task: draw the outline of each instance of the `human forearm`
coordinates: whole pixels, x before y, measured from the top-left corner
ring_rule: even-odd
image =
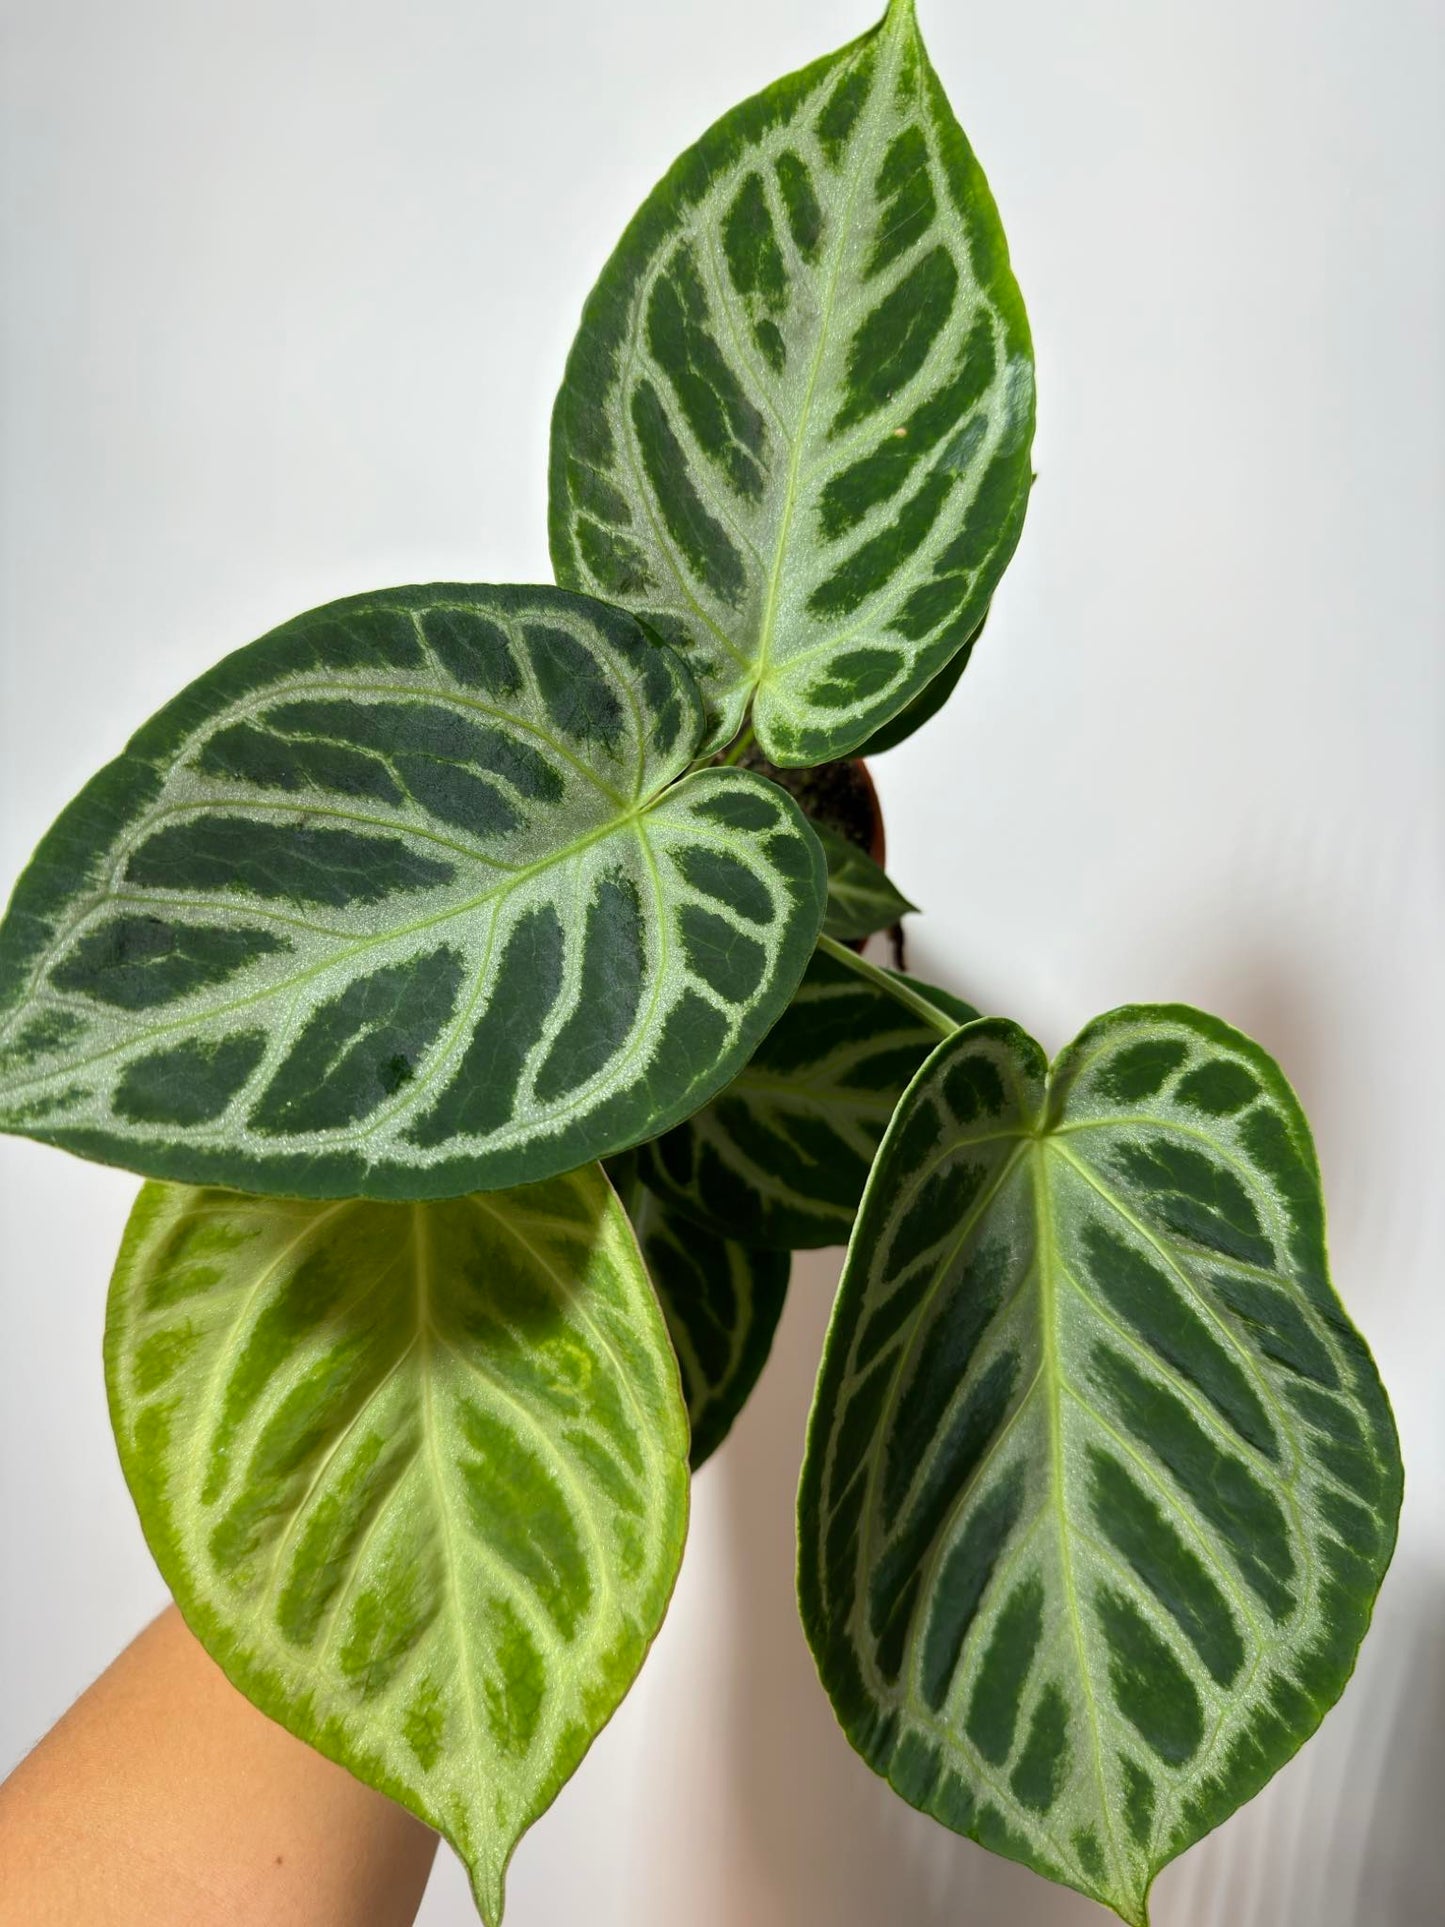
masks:
[[[0,1927],[326,1927],[405,1927],[414,1919],[434,1856],[436,1837],[407,1813],[286,1733],[247,1703],[202,1650],[172,1606],[132,1643],[0,1788]]]

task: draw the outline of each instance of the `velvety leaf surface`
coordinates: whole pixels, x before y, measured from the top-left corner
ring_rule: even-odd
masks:
[[[638,1170],[644,1182],[679,1211],[716,1235],[738,1238],[752,1246],[788,1250],[844,1243],[877,1148],[904,1088],[939,1040],[938,1028],[905,1008],[883,987],[822,950],[811,961],[796,998],[739,1076],[712,1103],[663,1137],[638,1148]],[[909,978],[906,985],[960,1023],[978,1015],[967,1004]]]
[[[898,891],[879,864],[852,842],[823,826],[813,825],[823,847],[828,870],[827,905],[823,927],[828,935],[843,941],[863,938],[890,927],[918,908]]]
[[[1221,1023],[1181,1007],[1123,1009],[1092,1024],[1052,1068],[1017,1027],[994,1019],[971,1026],[938,1047],[898,1108],[862,1206],[826,1347],[800,1492],[800,1594],[807,1633],[841,1722],[856,1748],[906,1799],[958,1830],[1143,1922],[1153,1874],[1257,1791],[1314,1729],[1347,1680],[1394,1542],[1402,1476],[1391,1413],[1370,1357],[1329,1284],[1319,1177],[1307,1125],[1288,1086],[1265,1052]]]
[[[923,49],[910,0],[895,0],[875,30],[732,110],[677,162],[631,223],[586,306],[553,418],[550,537],[558,580],[638,610],[687,655],[708,704],[712,744],[732,738],[750,706],[762,750],[777,765],[811,764],[843,755],[901,710],[969,641],[1018,539],[1029,489],[1034,377],[1027,325],[992,196]]]
[[[804,767],[784,768],[769,762],[753,744],[745,747],[737,764],[769,778],[788,791],[815,829],[827,828],[870,853],[884,841],[881,804],[866,765],[855,757]]]
[[[939,712],[955,689],[982,633],[984,625],[982,621],[964,646],[902,710],[858,747],[854,753],[862,759],[878,755],[904,742]]]
[[[153,1553],[189,1624],[236,1685],[271,1717],[437,1827],[467,1862],[483,1918],[497,1927],[507,1862],[520,1835],[553,1799],[631,1683],[662,1618],[681,1556],[687,1512],[687,1427],[671,1346],[624,1213],[596,1166],[522,1190],[436,1203],[313,1204],[148,1184],[134,1209],[112,1284],[106,1344],[107,1379],[121,1459]]]
[[[695,1472],[722,1443],[751,1394],[768,1357],[786,1294],[791,1262],[788,1252],[756,1249],[706,1231],[677,1213],[636,1178],[619,1189],[630,1215],[678,1357],[691,1429],[690,1465]]]
[[[22,880],[0,933],[0,1126],[153,1175],[298,1196],[441,1197],[548,1176],[668,1126],[724,1085],[780,1013],[803,971],[822,917],[823,858],[797,807],[766,779],[720,768],[683,777],[703,725],[697,695],[681,660],[622,612],[558,590],[438,586],[359,596],[306,615],[225,660],[152,719],[56,822]]]

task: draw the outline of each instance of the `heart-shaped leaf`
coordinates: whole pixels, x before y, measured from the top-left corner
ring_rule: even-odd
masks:
[[[1012,1024],[986,1019],[940,1045],[899,1105],[859,1214],[819,1378],[800,1495],[800,1597],[808,1636],[841,1722],[856,1748],[907,1800],[958,1830],[1143,1923],[1154,1873],[1254,1794],[1314,1729],[1347,1681],[1393,1546],[1402,1480],[1395,1430],[1373,1363],[1329,1284],[1319,1178],[1308,1128],[1289,1087],[1265,1052],[1221,1023],[1182,1007],[1123,1009],[1092,1024],[1049,1072],[1038,1047]]]
[[[979,625],[963,647],[927,685],[895,716],[858,747],[855,753],[860,758],[873,757],[894,748],[909,738],[940,711],[958,684],[984,628],[984,620]]]
[[[750,1246],[790,1250],[840,1244],[846,1239],[880,1140],[903,1090],[938,1041],[939,1028],[908,1009],[856,965],[820,949],[808,967],[797,996],[746,1067],[721,1095],[682,1125],[638,1150],[638,1172],[648,1187],[713,1235],[738,1238]],[[967,1022],[978,1013],[948,994],[908,978],[906,986],[956,1022]]]
[[[823,856],[795,804],[765,779],[724,768],[682,779],[702,726],[697,694],[681,661],[623,612],[557,590],[438,586],[381,592],[314,611],[228,658],[157,715],[59,818],[21,882],[0,933],[0,1126],[153,1175],[298,1196],[441,1197],[549,1176],[667,1127],[724,1085],[781,1012],[806,966],[824,906]]]
[[[828,870],[827,903],[824,928],[828,935],[843,942],[862,938],[892,926],[918,908],[898,891],[879,864],[857,845],[824,825],[813,825],[823,847]]]
[[[692,1437],[690,1463],[695,1472],[723,1441],[750,1396],[766,1362],[786,1295],[791,1261],[788,1252],[756,1249],[707,1232],[671,1210],[636,1178],[619,1185],[656,1290],[680,1366]]]
[[[634,218],[588,301],[553,417],[550,538],[558,580],[635,608],[686,653],[709,707],[711,745],[730,741],[749,709],[764,753],[778,765],[816,763],[845,754],[897,713],[967,644],[1020,535],[1029,486],[1034,387],[1028,328],[990,191],[924,51],[910,0],[895,0],[876,29],[727,113],[671,170]]]
[[[516,1840],[550,1803],[630,1685],[664,1614],[682,1552],[688,1499],[686,1420],[671,1346],[625,1215],[596,1166],[522,1190],[430,1204],[314,1204],[148,1184],[134,1208],[112,1285],[106,1343],[107,1378],[120,1455],[151,1549],[188,1623],[239,1688],[271,1717],[438,1828],[468,1864],[479,1908],[491,1927],[501,1919],[505,1870]]]

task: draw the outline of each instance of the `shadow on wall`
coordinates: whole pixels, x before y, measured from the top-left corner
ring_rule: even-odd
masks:
[[[727,1737],[733,1838],[740,1844],[734,1905],[749,1927],[1093,1927],[1107,1917],[1094,1905],[980,1849],[905,1806],[855,1755],[835,1722],[799,1625],[794,1596],[794,1503],[807,1411],[841,1258],[832,1253],[800,1254],[774,1352],[754,1400],[712,1469],[725,1486],[728,1564],[736,1591]],[[1438,1843],[1440,1786],[1445,1785],[1445,1575],[1412,1567],[1407,1553],[1397,1558],[1352,1687],[1323,1730],[1250,1806],[1162,1875],[1155,1890],[1154,1927],[1422,1927],[1445,1918]]]

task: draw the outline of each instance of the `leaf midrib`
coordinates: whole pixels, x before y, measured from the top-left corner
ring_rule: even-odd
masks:
[[[1035,1258],[1007,1302],[1012,1305],[1028,1287],[1030,1270],[1037,1276],[1041,1362],[964,1488],[955,1498],[925,1563],[935,1566],[962,1505],[979,1485],[984,1469],[1037,1393],[1045,1395],[1051,1466],[1049,1494],[1059,1548],[1060,1580],[1068,1611],[1080,1686],[1088,1711],[1098,1809],[1104,1820],[1117,1891],[1132,1894],[1135,1884],[1119,1849],[1102,1758],[1102,1723],[1080,1617],[1069,1542],[1071,1530],[1066,1512],[1061,1397],[1080,1397],[1064,1374],[1058,1348],[1056,1270],[1069,1278],[1058,1257],[1047,1172],[1051,1156],[1072,1167],[1076,1161],[1052,1142],[1053,1130],[1042,1125],[986,1134],[993,1139],[1013,1137],[1019,1142],[995,1175],[983,1198],[976,1202],[953,1244],[956,1250],[986,1210],[991,1208],[1024,1157],[1031,1167],[1036,1226]],[[864,1542],[860,1543],[859,1570],[864,1577],[870,1569],[878,1454],[874,1453],[864,1505]],[[1032,1830],[1053,1841],[1052,1827],[1022,1811],[972,1745],[976,1770],[995,1787]],[[905,1343],[891,1379],[885,1415],[880,1418],[878,1436],[886,1436],[914,1345]],[[955,1743],[959,1736],[909,1696],[909,1715],[930,1726],[938,1725]],[[853,1642],[873,1678],[875,1691],[884,1698],[883,1683],[873,1672],[871,1651],[866,1641]],[[970,1368],[956,1386],[948,1409],[953,1409],[976,1374]],[[920,1328],[938,1285],[929,1290],[915,1313],[915,1334]],[[1049,1513],[1041,1512],[1013,1555],[1017,1556]],[[1222,1711],[1209,1742],[1216,1746],[1226,1715]],[[990,1581],[990,1591],[997,1590],[1012,1559]],[[1092,1309],[1099,1310],[1090,1294],[1072,1283]],[[1261,1643],[1251,1673],[1258,1670],[1265,1648]],[[911,1484],[899,1515],[907,1512],[913,1489]],[[959,1142],[974,1143],[971,1137],[955,1142],[947,1155],[956,1154]],[[950,1268],[946,1261],[937,1267],[940,1280]],[[1102,1198],[1107,1207],[1116,1209],[1112,1197]],[[1005,1304],[990,1322],[992,1326],[1007,1308]],[[1210,1568],[1217,1569],[1211,1550]]]
[[[1249,1453],[1263,1475],[1273,1482],[1278,1476],[1274,1462],[1227,1427],[1212,1406],[1188,1383],[1171,1374],[1171,1381],[1207,1431],[1231,1451],[1243,1449]],[[1097,1299],[1062,1261],[1051,1239],[1057,1273],[1099,1322],[1115,1333],[1154,1370],[1161,1369],[1159,1358],[1139,1337],[1120,1324],[1112,1312]],[[1050,1126],[1036,1136],[1029,1132],[989,1134],[994,1137],[1017,1135],[1038,1154],[1040,1171],[1045,1169],[1050,1155],[1077,1172],[1077,1161],[1062,1148],[1053,1143],[1054,1129]],[[1060,1372],[1059,1382],[1064,1392],[1075,1399],[1102,1428],[1113,1433],[1113,1429],[1093,1404]],[[1238,1604],[1241,1615],[1265,1638],[1261,1623],[1226,1575],[1220,1575],[1222,1585],[1230,1598]],[[974,1361],[969,1366],[955,1388],[949,1406],[950,1411],[977,1379]],[[1015,1289],[993,1315],[990,1326],[1003,1317],[1027,1287],[1030,1275],[1026,1272]],[[1203,1546],[1207,1548],[1211,1565],[1217,1564],[1214,1550],[1207,1537],[1199,1533],[1193,1514],[1186,1509],[1183,1514]],[[1136,1222],[1107,1191],[1099,1191],[1100,1202],[1132,1224]],[[1030,1384],[1005,1422],[1005,1426],[1011,1426],[1020,1409],[1037,1384],[1037,1376]],[[1296,1537],[1303,1547],[1306,1565],[1313,1571],[1302,1523],[1296,1515]],[[905,1508],[911,1499],[917,1479],[910,1484],[904,1499]],[[1287,1415],[1276,1405],[1281,1427],[1287,1426]],[[970,1136],[964,1142],[973,1145],[988,1139]],[[1157,1469],[1150,1468],[1151,1479],[1158,1483]],[[978,1481],[971,1477],[967,1490],[971,1490]],[[990,1205],[996,1198],[996,1191],[989,1200]],[[1126,1446],[1133,1457],[1138,1455]],[[1171,1259],[1171,1268],[1178,1269]]]
[[[218,1022],[342,968],[370,951],[444,926],[493,902],[498,911],[508,896],[538,875],[584,854],[586,850],[636,823],[641,836],[640,820],[659,798],[652,799],[464,901],[376,935],[355,938],[336,953],[246,995],[145,1028],[143,1032],[85,1056],[71,1055],[62,1066],[33,1076],[7,1080],[13,1092],[73,1076],[78,1072],[179,1030],[184,1031]],[[98,898],[48,947],[36,966],[35,979],[44,979],[59,953],[67,947],[92,915],[104,915],[112,900],[109,893]],[[269,911],[244,899],[236,902],[178,893],[175,897],[158,899],[182,908],[215,914],[229,910],[265,919]],[[47,991],[45,999],[95,1015],[92,1005]],[[0,1031],[3,1038],[35,999],[34,989]],[[414,1092],[428,1087],[420,1082],[407,1088]]]
[[[1028,1159],[1036,1220],[1035,1254],[1012,1293],[990,1321],[990,1327],[1016,1303],[1036,1276],[1039,1290],[1040,1358],[1034,1373],[950,1507],[921,1569],[920,1598],[927,1597],[930,1578],[937,1569],[957,1518],[1023,1414],[1041,1391],[1048,1401],[1046,1423],[1051,1453],[1050,1510],[1041,1509],[989,1581],[989,1592],[1001,1590],[1008,1573],[1052,1514],[1058,1538],[1061,1579],[1068,1605],[1078,1671],[1088,1707],[1098,1807],[1104,1814],[1116,1875],[1120,1864],[1103,1772],[1099,1714],[1084,1646],[1068,1542],[1069,1526],[1063,1503],[1061,1393],[1072,1393],[1058,1358],[1055,1300],[1043,1282],[1050,1272],[1043,1253],[1054,1248],[1044,1175],[1050,1151],[1046,1132],[1023,1129],[1010,1134],[1021,1140],[999,1175],[1006,1180]],[[977,1771],[1030,1832],[1050,1843],[1065,1863],[1071,1859],[1050,1818],[1023,1809],[967,1735],[955,1733],[942,1716],[919,1704],[910,1692],[906,1699],[911,1718],[939,1731],[953,1744],[966,1744]],[[970,1368],[955,1388],[947,1410],[953,1410],[975,1375]],[[871,1650],[856,1646],[882,1698],[882,1683],[873,1671]],[[915,1489],[912,1483],[900,1506],[900,1518],[906,1514]],[[1001,1181],[992,1188],[984,1208],[994,1203],[1004,1187]],[[890,1389],[890,1409],[895,1402],[902,1369]],[[872,1520],[871,1500],[865,1500],[865,1523]]]
[[[1042,1134],[1035,1138],[1031,1153],[1036,1233],[1035,1259],[1039,1288],[1039,1322],[1042,1351],[1041,1370],[1046,1393],[1050,1462],[1050,1487],[1057,1533],[1061,1584],[1066,1600],[1077,1669],[1087,1707],[1098,1809],[1103,1817],[1116,1892],[1128,1889],[1116,1834],[1108,1785],[1104,1771],[1100,1713],[1079,1608],[1078,1590],[1074,1580],[1070,1528],[1066,1503],[1066,1464],[1061,1402],[1066,1383],[1059,1354],[1056,1268],[1059,1264],[1055,1226],[1047,1175],[1052,1146]]]
[[[638,771],[635,794],[630,805],[586,763],[549,731],[522,715],[493,706],[457,688],[421,628],[420,615],[440,608],[473,614],[472,603],[441,598],[420,608],[404,605],[421,649],[449,685],[444,689],[408,683],[343,680],[335,674],[299,676],[249,692],[204,717],[184,738],[184,749],[191,757],[220,730],[242,720],[253,720],[278,703],[311,698],[366,696],[417,704],[448,703],[486,718],[500,729],[532,737],[555,752],[585,782],[623,813],[645,809],[679,779],[688,766],[686,757],[674,757],[646,799],[641,792],[647,749],[632,675],[625,674],[614,649],[600,642],[633,713]],[[425,838],[471,861],[506,869],[510,866],[409,820],[399,823],[300,799],[268,804],[249,789],[229,796],[218,782],[212,797],[145,811],[140,819],[122,824],[106,855],[112,872],[159,823],[187,809],[272,808],[284,814],[331,815],[393,834],[400,832]],[[52,962],[57,946],[52,944],[32,964],[27,985],[0,1024],[0,1040],[7,1036]],[[67,926],[68,938],[93,911],[126,894],[111,882],[71,900],[78,913]],[[182,766],[178,758],[163,765],[128,748],[122,756],[168,780]],[[347,614],[361,616],[395,613],[397,606],[383,599]],[[518,651],[528,687],[540,702],[540,694],[525,652]],[[514,792],[525,813],[537,800],[524,797],[506,777],[488,771]],[[696,712],[699,734],[704,724],[701,706]]]
[[[890,55],[886,77],[880,70],[870,93],[867,126],[834,239],[825,295],[817,326],[817,338],[791,447],[773,557],[760,620],[752,683],[745,700],[750,704],[754,693],[768,682],[783,567],[797,505],[798,488],[805,438],[826,351],[839,280],[852,235],[854,209],[867,167],[875,150],[882,103],[888,98],[897,70],[896,40],[888,31],[889,25],[908,9],[895,16],[891,7],[878,33]]]
[[[1050,1496],[1059,1541],[1061,1583],[1068,1608],[1081,1690],[1088,1709],[1099,1807],[1108,1831],[1116,1878],[1124,1875],[1120,1893],[1133,1893],[1135,1884],[1120,1854],[1102,1762],[1102,1723],[1079,1616],[1077,1589],[1073,1582],[1069,1539],[1071,1531],[1066,1509],[1060,1397],[1072,1398],[1141,1467],[1165,1504],[1169,1517],[1183,1524],[1195,1540],[1210,1571],[1249,1628],[1255,1653],[1244,1681],[1225,1694],[1205,1693],[1206,1703],[1217,1702],[1211,1730],[1193,1762],[1192,1784],[1219,1746],[1233,1711],[1246,1701],[1249,1687],[1277,1643],[1241,1594],[1228,1569],[1221,1566],[1217,1551],[1200,1527],[1192,1509],[1180,1506],[1174,1494],[1161,1480],[1158,1469],[1140,1457],[1064,1373],[1058,1351],[1058,1280],[1070,1285],[1100,1321],[1115,1330],[1118,1324],[1063,1264],[1057,1252],[1047,1173],[1051,1156],[1080,1175],[1079,1161],[1052,1141],[1056,1131],[1051,1127],[1036,1132],[1022,1131],[1016,1134],[1024,1141],[1032,1164],[1037,1234],[1035,1265],[1040,1301],[1041,1364],[990,1444],[984,1460],[950,1508],[949,1521],[979,1484],[982,1473],[1037,1391],[1047,1395],[1051,1465]],[[1292,1487],[1285,1494],[1293,1516],[1292,1544],[1303,1560],[1308,1573],[1307,1591],[1315,1592],[1315,1577],[1308,1539],[1299,1522],[1297,1500]],[[1166,1816],[1177,1812],[1188,1788],[1171,1780],[1151,1833],[1156,1840],[1165,1830]],[[1133,1225],[1136,1221],[1107,1188],[1093,1187],[1105,1207]],[[942,1724],[909,1697],[910,1715],[929,1725]],[[929,1556],[934,1565],[952,1526],[945,1522]],[[970,1370],[955,1389],[950,1410],[975,1374]],[[1219,1422],[1211,1410],[1199,1409],[1213,1432],[1220,1433]],[[991,1580],[991,1591],[999,1585],[1012,1563],[1012,1556]],[[982,1776],[997,1784],[986,1762],[976,1764]],[[1292,1427],[1285,1427],[1281,1421],[1292,1450],[1296,1443]],[[1029,1284],[1027,1272],[1010,1302]],[[1048,1514],[1036,1518],[1027,1538]],[[1178,1264],[1169,1256],[1170,1269],[1178,1271]],[[952,1741],[960,1737],[944,1727]],[[1158,1247],[1159,1241],[1151,1233],[1150,1242]],[[1131,1348],[1144,1350],[1135,1339]],[[1189,1402],[1198,1408],[1198,1400],[1191,1396]],[[1052,1830],[1040,1826],[1047,1838]],[[1191,1282],[1191,1298],[1198,1299]],[[1229,1434],[1231,1448],[1238,1442]],[[1024,1815],[1033,1826],[1034,1816]],[[1188,1395],[1192,1388],[1179,1387]]]

